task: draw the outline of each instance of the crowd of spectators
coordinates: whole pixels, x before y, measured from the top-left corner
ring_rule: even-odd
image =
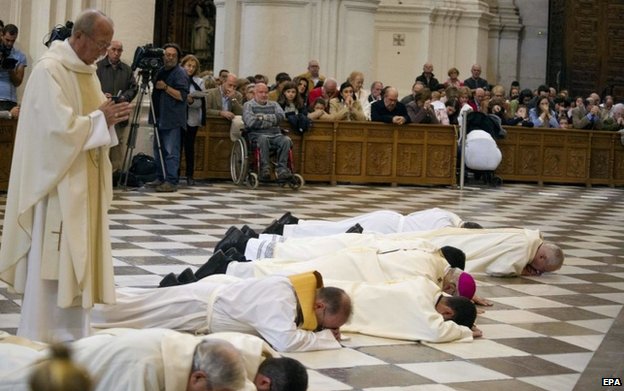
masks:
[[[351,72],[342,83],[337,78],[321,75],[319,61],[310,60],[307,71],[293,78],[286,72],[277,73],[274,84],[268,83],[268,76],[255,75],[238,80],[238,89],[243,95],[244,102],[253,98],[253,86],[258,80],[269,86],[269,99],[276,101],[285,109],[290,106],[289,111],[300,116],[304,114],[310,121],[368,120],[392,123],[418,123],[459,125],[467,112],[473,111],[497,115],[503,125],[511,126],[615,130],[624,129],[624,103],[615,104],[612,96],[606,94],[602,99],[597,92],[587,97],[571,97],[566,89],[558,90],[541,84],[536,90],[521,87],[515,80],[508,89],[501,85],[493,85],[481,77],[482,68],[478,63],[471,66],[470,77],[463,80],[459,79],[460,71],[455,67],[448,69],[446,80],[442,82],[435,76],[433,64],[425,63],[421,74],[416,76],[410,94],[400,97],[397,90],[377,80],[373,81],[367,91],[364,73],[357,71]],[[282,91],[287,81],[289,91],[287,100]],[[305,126],[298,129],[308,129],[309,123]]]

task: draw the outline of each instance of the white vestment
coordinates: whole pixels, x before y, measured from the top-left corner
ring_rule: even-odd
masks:
[[[232,276],[214,275],[190,284],[161,288],[118,288],[116,305],[97,305],[92,312],[93,328],[115,328],[119,327],[140,328],[160,327],[195,333],[209,333],[225,331],[241,332],[261,336],[278,351],[304,351],[330,349],[337,349],[341,347],[330,330],[315,332],[298,329],[295,323],[297,315],[297,300],[290,280],[283,276],[272,276],[267,278],[242,280]]]
[[[440,288],[433,282],[422,276],[416,276],[409,279],[395,282],[377,283],[330,280],[325,280],[326,286],[335,286],[343,289],[351,296],[353,307],[353,314],[349,322],[342,327],[340,331],[355,332],[380,337],[431,342],[472,341],[472,331],[467,327],[459,325],[451,321],[444,321],[443,316],[436,311],[435,306],[442,294]]]
[[[502,154],[496,142],[492,136],[485,131],[476,129],[466,135],[465,158],[465,166],[473,170],[492,171],[496,170],[502,160]]]
[[[114,128],[108,128],[103,113],[97,109],[105,100],[94,65],[87,65],[80,60],[67,41],[63,42],[56,41],[35,65],[26,87],[16,135],[0,253],[0,276],[15,292],[25,294],[18,334],[32,339],[45,341],[74,339],[88,334],[88,310],[96,302],[114,303],[114,282],[107,213],[112,199],[112,177],[107,148],[118,143]]]
[[[232,262],[228,265],[227,274],[242,278],[249,278],[266,276],[275,274],[288,275],[303,273],[316,270],[326,279],[350,281],[382,282],[402,280],[418,276],[423,276],[432,281],[441,287],[445,273],[450,266],[437,247],[432,244],[418,240],[396,242],[397,246],[393,249],[386,247],[385,252],[373,247],[350,247],[314,259],[300,261],[296,259],[269,258],[246,262]]]
[[[447,227],[459,227],[463,222],[460,217],[453,213],[439,208],[432,208],[404,215],[390,210],[376,211],[338,221],[314,220],[299,220],[297,224],[288,224],[284,226],[283,237],[304,237],[333,235],[343,233],[356,224],[360,224],[366,233],[388,233],[422,231],[430,230]]]
[[[533,260],[538,248],[543,242],[541,234],[538,230],[511,228],[469,229],[446,227],[438,230],[389,234],[342,234],[320,237],[286,239],[282,241],[264,241],[257,239],[249,239],[245,254],[247,259],[271,258],[292,259],[304,261],[335,253],[347,247],[372,247],[384,252],[400,247],[412,241],[428,242],[436,247],[451,246],[461,249],[466,255],[466,273],[483,272],[495,276],[503,276],[520,275],[524,267]]]
[[[73,342],[70,346],[74,362],[86,368],[96,382],[94,391],[126,390],[139,391],[172,391],[185,390],[191,370],[193,354],[196,346],[204,339],[221,339],[230,342],[241,352],[247,373],[247,380],[245,390],[255,390],[253,379],[261,362],[266,358],[278,355],[265,342],[254,336],[237,333],[219,333],[208,336],[195,336],[164,329],[133,330],[129,329],[111,329]],[[37,361],[49,357],[49,352],[45,344],[35,344],[26,339],[13,337],[6,334],[0,336],[0,391],[29,391],[28,379]]]

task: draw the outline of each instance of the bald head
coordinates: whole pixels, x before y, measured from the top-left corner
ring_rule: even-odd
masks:
[[[83,11],[79,16],[74,24],[69,42],[72,48],[80,59],[86,64],[93,64],[100,56],[105,55],[111,43],[114,31],[112,20],[100,11],[92,9]]]

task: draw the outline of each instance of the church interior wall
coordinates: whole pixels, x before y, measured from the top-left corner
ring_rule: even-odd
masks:
[[[520,38],[518,61],[519,60],[519,80],[521,87],[535,89],[541,84],[545,82],[546,77],[548,34],[548,0],[523,0],[515,2],[518,7],[523,26]]]

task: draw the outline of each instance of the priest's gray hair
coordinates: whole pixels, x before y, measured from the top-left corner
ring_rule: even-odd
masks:
[[[113,20],[100,11],[95,9],[87,9],[80,13],[75,22],[72,29],[72,36],[76,35],[76,33],[81,32],[87,35],[92,36],[94,28],[97,20],[102,17],[105,18],[113,27]]]
[[[206,339],[197,345],[193,358],[192,372],[198,371],[202,371],[206,373],[209,390],[218,389],[240,389],[244,388],[247,375],[242,356],[238,350],[230,343],[224,340],[210,339]]]
[[[547,259],[546,263],[551,270],[556,270],[560,269],[564,261],[564,254],[562,250],[559,246],[552,242],[544,241],[542,245],[546,249]]]

